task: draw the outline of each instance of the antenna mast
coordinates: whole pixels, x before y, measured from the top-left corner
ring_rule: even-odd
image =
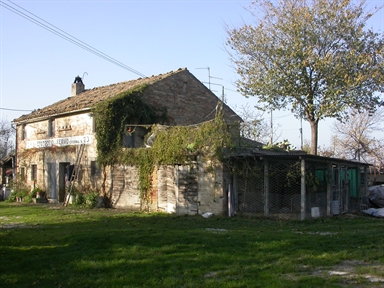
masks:
[[[209,90],[211,90],[211,86],[210,79],[211,79],[210,72],[210,68],[208,65],[207,67],[199,68],[195,68],[198,69],[207,69],[208,71],[208,80],[209,78],[208,86]]]

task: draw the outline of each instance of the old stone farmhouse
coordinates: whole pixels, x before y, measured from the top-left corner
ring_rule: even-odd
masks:
[[[262,144],[242,139],[239,132],[240,117],[219,99],[185,68],[159,75],[86,90],[80,77],[75,78],[70,97],[14,120],[17,128],[15,165],[18,181],[22,181],[30,188],[38,187],[45,191],[49,201],[62,203],[67,200],[66,194],[74,187],[82,192],[97,191],[106,204],[115,207],[183,214],[202,214],[209,212],[219,215],[233,215],[238,213],[294,219],[302,219],[346,213],[359,208],[361,196],[367,193],[368,182],[367,172],[368,164],[338,159],[309,155],[302,151],[287,151],[280,149],[264,149]],[[225,153],[216,153],[219,146]]]
[[[153,109],[157,115],[157,121],[169,126],[194,125],[214,119],[220,102],[224,117],[228,123],[239,123],[242,119],[227,106],[186,69],[180,69],[163,74],[86,90],[81,78],[77,76],[72,86],[72,94],[67,98],[14,120],[17,128],[16,145],[16,168],[19,181],[25,181],[30,188],[38,187],[46,191],[49,202],[63,202],[72,176],[76,175],[74,184],[78,189],[104,191],[109,198],[111,206],[138,209],[143,208],[143,201],[139,185],[139,165],[116,165],[112,163],[101,172],[98,161],[96,133],[97,129],[115,129],[116,123],[111,123],[106,126],[97,126],[92,109],[99,104],[139,87],[146,87],[135,102],[143,101],[142,107],[136,106],[136,110],[144,108],[144,104]],[[196,162],[192,164],[178,163],[178,165],[158,165],[151,176],[152,182],[150,197],[146,202],[147,208],[153,211],[164,211],[191,214],[209,212],[222,213],[224,204],[224,189],[226,181],[222,163],[216,166],[206,162]],[[147,120],[142,114],[148,113],[143,110],[128,112],[136,116],[125,120],[125,131],[107,143],[106,151],[117,141],[123,148],[132,149],[144,147],[149,125],[154,124],[154,120]],[[212,173],[206,173],[206,165],[214,168]]]

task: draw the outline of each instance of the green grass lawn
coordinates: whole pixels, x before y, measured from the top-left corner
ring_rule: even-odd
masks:
[[[303,221],[280,221],[236,216],[232,218],[215,216],[207,219],[201,216],[180,216],[176,215],[135,213],[116,209],[84,209],[46,204],[25,204],[0,202],[0,287],[233,287],[384,287],[384,220],[362,215],[351,215]]]

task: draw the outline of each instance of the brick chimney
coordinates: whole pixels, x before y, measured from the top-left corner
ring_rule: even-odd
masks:
[[[85,86],[82,81],[82,78],[78,76],[76,77],[75,78],[74,83],[72,85],[72,91],[71,96],[75,96],[85,91]]]

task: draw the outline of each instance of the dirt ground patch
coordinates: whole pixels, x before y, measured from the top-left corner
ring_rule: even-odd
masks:
[[[318,269],[310,271],[300,273],[300,275],[285,275],[292,279],[298,278],[304,275],[310,276],[323,277],[334,277],[339,278],[341,288],[342,287],[362,288],[365,287],[384,287],[384,267],[378,263],[367,262],[355,260],[346,260],[337,265],[330,268],[325,268],[319,267]],[[302,267],[304,271],[307,267]]]
[[[331,276],[338,276],[342,278],[348,284],[348,287],[352,287],[349,285],[354,285],[353,287],[367,287],[367,284],[374,286],[384,287],[384,267],[378,263],[369,263],[361,261],[354,260],[350,261],[344,261],[338,265],[335,266],[333,270],[328,270],[327,272]],[[364,286],[359,286],[359,282],[367,282],[363,285]]]

